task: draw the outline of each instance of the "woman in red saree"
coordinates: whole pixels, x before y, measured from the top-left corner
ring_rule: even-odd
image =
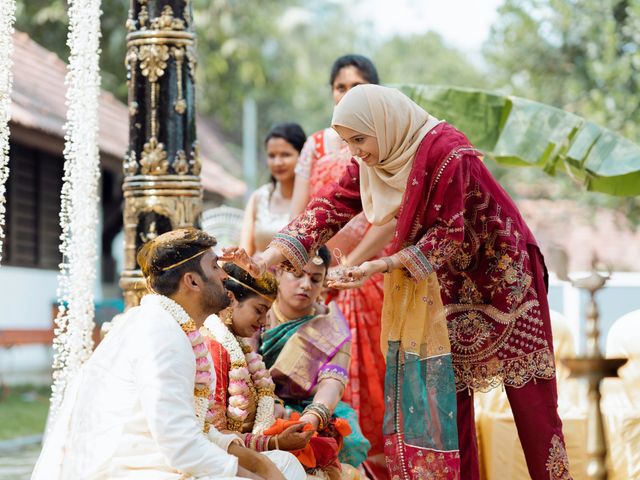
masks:
[[[383,300],[383,277],[379,274],[374,276],[357,288],[337,291],[332,297],[349,323],[352,337],[352,359],[349,370],[349,381],[342,399],[356,410],[362,431],[371,444],[371,449],[364,467],[379,480],[387,478],[384,465],[382,427],[384,407],[384,358],[380,350],[380,325]],[[331,127],[311,134],[303,148],[297,165],[291,211],[293,218],[302,212],[310,200],[317,198],[320,191],[326,184],[337,183],[351,162],[351,155],[347,145]],[[395,223],[373,227],[362,214],[358,214],[327,245],[343,265],[357,265],[381,253],[382,249],[390,242]],[[344,95],[354,86],[362,84],[378,84],[379,80],[375,65],[367,58],[360,55],[343,55],[336,60],[331,69],[330,82],[334,103],[338,104]]]
[[[386,272],[383,318],[383,349],[387,351],[385,434],[388,467],[397,478],[480,478],[473,415],[473,391],[505,386],[532,479],[571,479],[558,411],[544,260],[531,233],[513,202],[481,162],[480,155],[463,134],[445,122],[438,121],[398,91],[384,87],[363,85],[352,89],[335,109],[332,123],[356,157],[338,184],[327,186],[305,212],[284,229],[261,256],[250,260],[241,250],[230,249],[226,255],[258,273],[270,265],[285,261],[298,270],[314,246],[327,240],[361,209],[374,225],[398,217],[392,255],[344,271],[333,286],[345,287],[357,285],[376,272]]]

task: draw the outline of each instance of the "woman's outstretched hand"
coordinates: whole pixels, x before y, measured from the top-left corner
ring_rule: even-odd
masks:
[[[356,288],[360,287],[375,273],[380,271],[373,262],[365,262],[359,266],[340,266],[331,268],[328,273],[326,283],[329,288],[344,289]]]
[[[356,288],[361,287],[374,272],[367,268],[369,262],[365,262],[361,265],[356,267],[351,267],[341,266],[330,269],[327,275],[327,287],[342,290],[350,288]]]
[[[346,289],[358,287],[366,280],[364,277],[364,272],[360,266],[339,266],[335,267],[331,267],[327,273],[326,282],[327,287],[338,289]]]
[[[251,275],[256,278],[261,277],[265,272],[267,268],[266,263],[259,257],[250,257],[243,247],[227,247],[222,249],[222,255],[218,258],[226,262],[231,262],[236,264],[245,270]]]

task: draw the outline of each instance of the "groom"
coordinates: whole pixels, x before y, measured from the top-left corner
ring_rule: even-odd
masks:
[[[132,308],[122,315],[67,388],[63,403],[45,441],[31,480],[101,479],[172,480],[187,479],[256,478],[283,479],[282,474],[269,459],[243,447],[235,435],[223,435],[209,424],[207,398],[194,397],[194,393],[214,390],[215,380],[209,359],[198,346],[198,329],[206,318],[229,305],[231,298],[221,282],[226,277],[212,248],[217,240],[200,230],[189,228],[168,232],[145,244],[138,254],[138,262],[153,294],[144,296],[139,307]],[[287,477],[295,459],[292,455],[290,464],[278,465]]]

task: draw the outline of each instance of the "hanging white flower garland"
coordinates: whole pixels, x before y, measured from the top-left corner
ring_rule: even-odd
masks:
[[[9,174],[9,127],[12,85],[12,69],[13,39],[16,5],[14,0],[0,0],[0,262],[2,258],[2,252],[5,234],[4,232],[6,203],[6,184]]]
[[[52,395],[49,419],[54,419],[62,400],[66,386],[90,355],[93,347],[92,334],[94,323],[94,303],[93,292],[96,275],[97,250],[99,161],[98,134],[98,98],[100,90],[99,61],[100,15],[100,0],[70,0],[69,5],[69,29],[67,43],[70,49],[70,53],[66,84],[67,121],[65,127],[65,150],[64,183],[62,187],[60,221],[62,231],[60,248],[63,258],[60,270],[58,289],[59,309],[55,327]]]

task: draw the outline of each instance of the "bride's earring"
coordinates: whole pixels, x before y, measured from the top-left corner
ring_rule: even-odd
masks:
[[[233,317],[233,312],[232,308],[226,308],[222,314],[222,318],[225,325],[229,327],[232,325]]]

